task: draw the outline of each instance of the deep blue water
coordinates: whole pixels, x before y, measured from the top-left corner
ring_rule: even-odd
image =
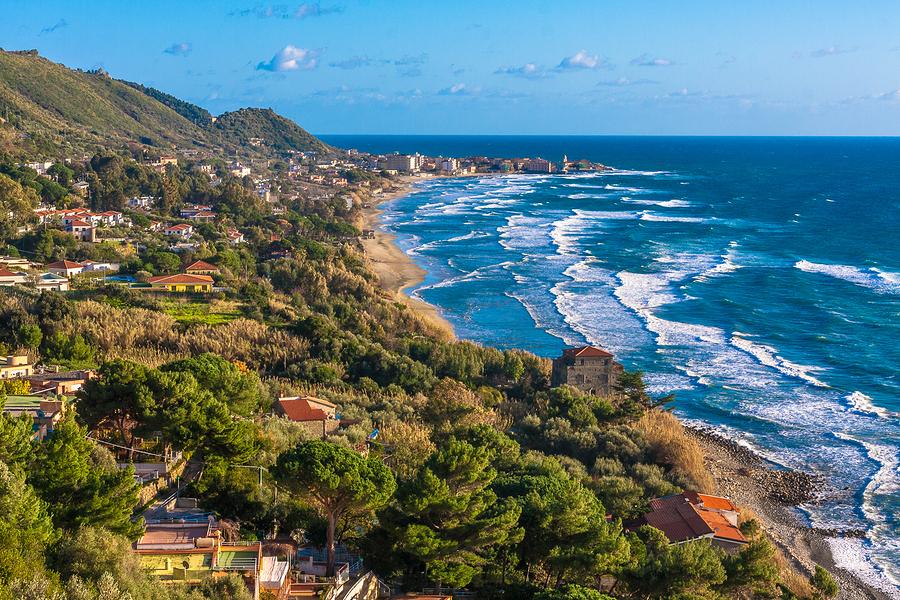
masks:
[[[545,356],[556,356],[564,346],[588,342],[609,348],[628,368],[643,370],[656,393],[675,391],[677,410],[682,417],[714,426],[780,464],[824,475],[831,485],[822,500],[803,508],[813,526],[867,531],[866,539],[832,539],[837,562],[896,594],[900,577],[900,196],[900,139],[838,138],[450,137],[332,136],[327,142],[374,152],[396,151],[455,156],[528,156],[586,158],[614,167],[612,172],[581,175],[523,175],[431,180],[386,207],[385,225],[398,235],[398,243],[429,273],[425,282],[411,293],[439,307],[461,336],[499,347],[520,347]]]

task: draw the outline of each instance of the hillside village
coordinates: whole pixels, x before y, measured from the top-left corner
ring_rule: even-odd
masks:
[[[304,598],[535,598],[824,598],[837,593],[827,571],[789,564],[749,512],[717,494],[699,449],[665,406],[673,399],[651,397],[639,372],[629,372],[602,347],[569,348],[553,361],[522,350],[499,350],[457,340],[381,287],[362,246],[362,211],[403,186],[404,178],[605,169],[588,161],[374,154],[331,148],[300,135],[296,124],[271,134],[278,115],[238,114],[216,120],[155,90],[128,83],[128,95],[190,132],[186,115],[201,115],[205,146],[113,142],[129,131],[110,125],[103,145],[92,132],[77,153],[48,134],[41,112],[19,103],[0,131],[7,144],[0,157],[0,500],[0,564],[0,598],[121,599]],[[215,144],[237,118],[265,120],[260,134]],[[104,74],[67,72],[63,75],[96,94],[116,82]]]

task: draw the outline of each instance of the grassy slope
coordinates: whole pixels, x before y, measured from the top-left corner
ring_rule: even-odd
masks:
[[[154,89],[113,79],[105,74],[73,70],[32,53],[7,52],[0,50],[0,116],[9,116],[12,125],[38,143],[33,144],[44,149],[113,145],[134,142],[165,148],[176,146],[180,148],[203,147],[224,149],[255,154],[289,150],[327,152],[329,147],[299,126],[269,109],[245,109],[223,114],[216,123],[204,122],[205,110]],[[267,146],[261,150],[250,150],[249,139],[255,137],[267,139]]]

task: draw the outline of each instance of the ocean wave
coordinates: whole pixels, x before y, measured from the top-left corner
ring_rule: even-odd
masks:
[[[896,556],[900,551],[900,541],[892,535],[890,521],[893,518],[882,513],[878,508],[887,505],[900,493],[900,458],[896,447],[871,442],[846,433],[836,432],[834,437],[857,444],[863,448],[869,460],[876,465],[876,471],[870,478],[863,491],[862,510],[867,520],[871,525],[866,537],[877,549],[879,554],[883,553],[889,556]],[[900,585],[900,579],[893,577],[886,570],[879,570],[871,574],[880,575],[875,581],[886,579],[895,585]],[[873,548],[857,548],[857,558],[860,549],[864,551],[861,555],[868,556],[868,563],[879,564],[878,558],[872,555]]]
[[[844,397],[849,404],[849,409],[856,412],[876,415],[881,418],[888,419],[900,417],[900,414],[892,412],[885,408],[874,405],[872,398],[859,391],[855,391]]]
[[[900,273],[890,272],[875,268],[861,268],[849,265],[817,263],[806,260],[800,260],[795,263],[795,268],[808,273],[814,273],[826,275],[855,284],[859,286],[868,288],[880,293],[900,294]]]
[[[499,242],[504,249],[514,251],[524,250],[546,245],[549,239],[545,228],[550,223],[550,219],[526,216],[520,213],[506,217],[506,224],[496,228],[499,238]]]
[[[632,198],[624,195],[620,200],[635,204],[656,206],[666,208],[685,208],[694,206],[694,204],[688,201],[680,199],[660,200],[655,200],[644,198]]]
[[[491,235],[486,232],[472,230],[467,234],[449,238],[445,241],[449,243],[481,238],[490,237]]]
[[[643,221],[656,222],[698,223],[706,223],[710,222],[710,219],[701,217],[683,216],[670,215],[650,212],[651,211],[642,211],[639,218]]]
[[[736,271],[743,266],[736,263],[736,253],[735,248],[739,245],[733,240],[726,251],[720,255],[720,262],[709,268],[693,279],[700,282],[716,277],[728,274]]]
[[[821,371],[820,367],[801,365],[788,360],[778,355],[778,350],[770,346],[756,343],[748,339],[748,335],[740,332],[733,332],[730,342],[733,346],[753,356],[762,364],[771,367],[788,376],[798,378],[817,387],[830,387],[810,373]]]

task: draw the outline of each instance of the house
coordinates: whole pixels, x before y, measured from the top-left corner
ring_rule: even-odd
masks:
[[[62,371],[58,370],[32,374],[28,379],[30,383],[32,394],[46,396],[56,396],[60,395],[73,396],[80,390],[87,381],[95,377],[96,373],[90,370]]]
[[[10,355],[0,358],[0,379],[16,379],[27,378],[33,374],[33,365],[31,364],[27,355]]]
[[[217,216],[214,212],[206,211],[202,211],[194,214],[187,218],[193,221],[198,222],[213,222]]]
[[[231,244],[239,244],[245,241],[244,235],[236,229],[229,229],[227,233],[227,238]]]
[[[193,226],[189,224],[179,224],[173,225],[167,227],[163,230],[166,235],[170,235],[187,239],[193,235]]]
[[[118,211],[105,211],[96,215],[103,224],[111,227],[120,226],[126,224],[124,214]]]
[[[219,268],[211,264],[201,260],[197,260],[185,267],[184,272],[191,275],[206,275],[219,274],[220,272]]]
[[[34,282],[36,289],[40,290],[57,291],[63,292],[69,290],[69,281],[67,277],[50,272],[37,275]]]
[[[683,493],[650,500],[650,512],[645,513],[640,524],[647,524],[661,530],[673,545],[700,539],[709,539],[711,543],[730,552],[736,552],[749,543],[739,528],[740,511],[729,499],[695,492],[683,492]]]
[[[65,400],[51,400],[36,396],[13,396],[7,396],[2,409],[5,414],[15,417],[25,414],[31,416],[33,420],[32,432],[34,441],[42,441],[53,432],[58,422],[65,415],[66,405]]]
[[[94,224],[80,219],[72,219],[66,226],[66,231],[70,233],[78,239],[84,242],[94,242],[96,239],[96,228]]]
[[[0,256],[0,267],[4,267],[9,270],[19,270],[23,271],[28,269],[35,268],[36,264],[25,258],[8,256]]]
[[[594,346],[584,346],[564,350],[562,356],[553,360],[551,381],[553,386],[570,385],[588,393],[600,395],[609,395],[615,390],[619,376],[623,371],[622,365],[616,362],[610,352]]]
[[[148,282],[153,290],[173,292],[208,293],[212,291],[213,279],[208,275],[195,275],[183,273],[181,274],[157,276],[148,278]]]
[[[67,260],[63,260],[49,264],[46,268],[50,273],[63,276],[69,278],[79,274],[84,270],[84,266],[80,263]]]
[[[260,596],[261,569],[263,565],[263,547],[261,542],[224,542],[214,517],[209,517],[207,521],[199,523],[183,522],[161,522],[148,524],[143,535],[133,546],[133,552],[138,555],[143,570],[166,584],[196,585],[208,577],[234,572],[243,576],[244,581],[255,600]],[[277,563],[267,565],[270,570],[266,574],[269,582],[283,574],[284,579],[289,577],[287,562],[275,559]]]
[[[129,199],[128,204],[129,208],[136,209],[148,209],[152,207],[155,202],[155,198],[151,196],[142,196],[138,197],[136,196]]]
[[[89,189],[90,187],[88,183],[84,181],[80,181],[72,184],[71,188],[74,193],[82,197],[86,198],[89,194]]]
[[[329,401],[309,396],[295,396],[293,397],[281,397],[276,401],[275,408],[276,413],[294,422],[303,423],[312,434],[323,438],[338,428],[340,423],[337,417],[337,406]]]
[[[9,287],[22,284],[27,281],[27,275],[22,272],[14,272],[4,267],[0,266],[0,287]]]

